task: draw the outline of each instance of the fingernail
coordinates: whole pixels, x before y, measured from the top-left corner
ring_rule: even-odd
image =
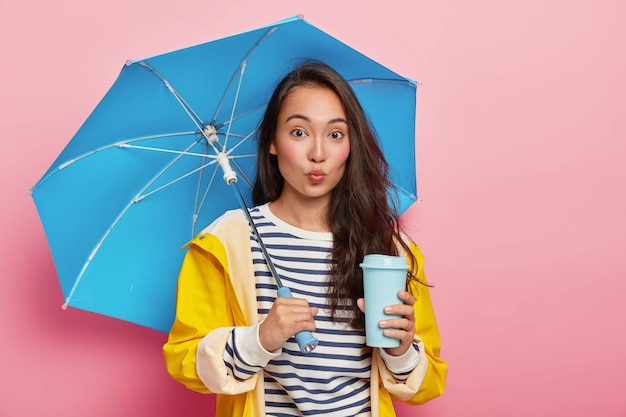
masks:
[[[393,309],[391,306],[387,306],[384,308],[384,312],[386,313],[390,313],[394,310]]]
[[[379,322],[379,326],[382,327],[386,326],[388,322],[387,320],[383,320]]]

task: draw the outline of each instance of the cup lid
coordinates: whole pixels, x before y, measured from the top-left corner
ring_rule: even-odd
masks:
[[[408,269],[408,265],[405,256],[394,256],[378,254],[370,254],[365,256],[364,257],[363,261],[360,265],[361,267],[370,268],[400,269]]]

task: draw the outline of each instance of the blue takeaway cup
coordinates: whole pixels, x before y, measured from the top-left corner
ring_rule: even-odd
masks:
[[[399,339],[388,337],[383,334],[383,329],[379,327],[379,321],[389,319],[398,318],[402,316],[385,314],[384,309],[387,305],[404,304],[397,296],[398,291],[405,289],[408,266],[405,256],[392,256],[377,254],[365,255],[363,261],[360,265],[363,270],[363,282],[364,288],[365,310],[366,344],[371,347],[393,348],[399,346]]]

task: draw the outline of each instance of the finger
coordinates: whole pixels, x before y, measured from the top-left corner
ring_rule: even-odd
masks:
[[[413,307],[406,304],[397,304],[393,305],[387,306],[383,309],[385,314],[403,316],[409,318],[414,318],[414,312]]]
[[[304,306],[308,307],[308,302],[307,300],[302,298],[288,297],[278,297],[274,300],[274,304],[292,306]]]
[[[414,322],[411,321],[405,318],[401,318],[399,319],[393,319],[381,320],[379,323],[379,327],[386,329],[398,329],[403,330],[409,332],[414,332]]]
[[[280,311],[284,313],[288,313],[289,312],[309,315],[313,316],[318,313],[318,308],[314,307],[311,307],[306,299],[297,298],[277,297],[274,302],[272,308]],[[313,315],[312,309],[316,309]]]
[[[383,332],[384,335],[391,338],[398,339],[402,342],[408,343],[412,343],[413,339],[413,335],[410,333],[404,330],[392,329],[385,329]]]
[[[280,304],[274,304],[270,310],[270,312],[274,312],[275,314],[283,317],[287,320],[294,320],[294,316],[301,316],[309,318],[312,317],[311,311],[311,307],[307,305],[289,304],[290,305]]]
[[[279,306],[278,308],[272,308],[265,319],[268,329],[272,329],[285,337],[291,336],[301,330],[307,330],[314,331],[316,327],[314,316],[317,312],[317,308],[309,308],[301,309],[299,308],[295,309],[283,306]]]
[[[415,304],[416,300],[414,296],[410,293],[409,292],[404,290],[400,290],[397,295],[400,300],[401,300],[406,304],[412,306]]]

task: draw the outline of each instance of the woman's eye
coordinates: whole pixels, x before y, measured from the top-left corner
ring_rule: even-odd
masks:
[[[295,129],[291,132],[293,136],[300,137],[305,136],[306,133],[301,129]]]
[[[332,133],[331,131],[330,137],[334,139],[340,139],[344,136],[342,132],[338,131],[333,131]]]

